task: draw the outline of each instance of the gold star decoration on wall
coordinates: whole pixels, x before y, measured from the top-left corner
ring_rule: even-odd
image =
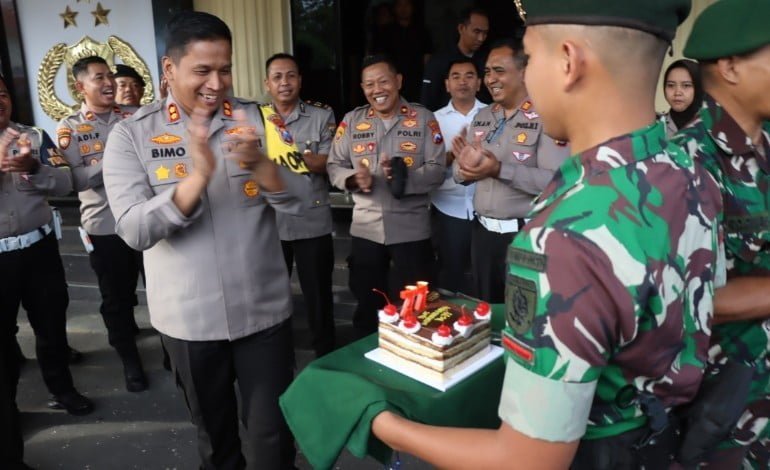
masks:
[[[67,6],[64,12],[58,15],[64,20],[64,26],[65,30],[68,26],[77,27],[75,18],[79,13],[71,10],[69,6]]]
[[[100,24],[109,25],[107,17],[111,10],[103,8],[99,1],[95,10],[91,12],[95,19],[95,26],[99,26]]]

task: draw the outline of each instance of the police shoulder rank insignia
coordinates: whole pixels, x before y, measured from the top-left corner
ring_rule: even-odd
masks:
[[[58,145],[61,149],[66,150],[69,146],[71,142],[71,129],[66,127],[62,127],[56,130],[57,136]]]
[[[400,114],[403,115],[408,115],[409,113],[409,109],[406,105],[400,107]]]
[[[337,128],[335,136],[335,141],[338,142],[344,137],[346,130],[347,124],[343,121]]]
[[[520,334],[526,333],[532,326],[536,314],[538,293],[535,282],[509,273],[506,280],[505,297],[505,305],[506,319],[507,323],[512,330]]]
[[[150,139],[153,143],[161,145],[171,145],[179,142],[183,139],[181,137],[171,134],[167,133],[163,133],[163,134],[155,136]]]
[[[257,183],[253,180],[249,180],[244,183],[243,190],[246,196],[250,198],[256,197],[259,193],[259,187]]]
[[[516,142],[520,144],[526,143],[527,139],[527,134],[523,132],[521,133],[519,133],[516,137]]]
[[[372,128],[372,126],[370,123],[363,121],[365,122],[361,122],[356,125],[356,130],[361,131],[366,131]]]
[[[90,121],[96,120],[95,119],[95,114],[91,111],[87,111],[85,114],[85,118]]]
[[[413,157],[409,156],[405,156],[403,160],[405,165],[408,167],[412,167],[414,165],[414,161]]]
[[[520,109],[523,111],[528,111],[532,108],[532,104],[531,101],[527,100],[522,105]]]
[[[370,108],[367,113],[366,116],[368,118],[373,118],[375,116],[375,112],[374,112],[373,108]]]
[[[76,127],[76,131],[80,133],[88,133],[94,130],[93,126],[89,124],[81,124]]]
[[[232,117],[232,107],[231,103],[227,100],[223,100],[223,112],[224,116],[228,117]]]
[[[160,165],[155,171],[155,173],[157,180],[161,181],[169,179],[170,169],[164,166],[165,165]]]
[[[180,115],[177,107],[176,104],[172,103],[170,104],[169,104],[167,109],[168,113],[168,118],[170,122],[175,122],[179,120],[180,119]]]

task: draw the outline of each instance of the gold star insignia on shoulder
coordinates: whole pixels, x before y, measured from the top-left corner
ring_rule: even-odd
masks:
[[[514,3],[517,9],[518,13],[520,17],[523,22],[526,22],[526,11],[523,6],[521,0],[514,0]]]
[[[69,6],[67,6],[64,12],[58,15],[64,20],[64,26],[65,30],[68,26],[77,27],[75,18],[79,13],[71,10]]]
[[[102,24],[109,25],[107,17],[111,10],[103,8],[99,1],[95,10],[90,13],[95,17],[95,22],[94,27]]]

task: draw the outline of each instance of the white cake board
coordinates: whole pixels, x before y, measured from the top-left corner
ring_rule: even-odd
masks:
[[[365,357],[431,387],[443,392],[470,376],[499,357],[503,354],[503,348],[494,345],[490,345],[469,358],[466,362],[455,368],[448,374],[442,377],[438,373],[407,361],[381,348],[374,349],[364,354]]]

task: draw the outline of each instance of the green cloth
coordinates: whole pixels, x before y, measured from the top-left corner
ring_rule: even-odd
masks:
[[[770,26],[767,21],[770,17],[770,2],[766,0],[720,0],[706,8],[696,19],[683,52],[684,56],[699,60],[714,60],[719,58],[748,53],[770,44]]]
[[[487,428],[497,428],[500,423],[497,411],[504,373],[504,361],[500,358],[445,392],[441,392],[389,369],[364,357],[365,353],[377,347],[377,335],[375,334],[342,348],[311,363],[298,375],[279,401],[281,408],[299,446],[310,464],[317,469],[331,469],[345,446],[355,456],[363,458],[368,454],[385,464],[390,458],[392,450],[371,434],[371,420],[382,411],[390,410],[415,421],[436,425]],[[505,323],[502,305],[492,305],[492,328],[499,330]]]
[[[543,24],[577,24],[593,26],[616,26],[640,30],[670,41],[674,36],[677,28],[690,14],[691,0],[646,0],[642,1],[592,0],[514,0],[520,15],[527,26]]]

